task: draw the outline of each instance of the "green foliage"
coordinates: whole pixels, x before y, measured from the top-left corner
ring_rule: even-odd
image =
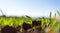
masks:
[[[33,24],[32,23],[33,20],[40,21],[41,19],[42,23],[41,22],[42,26],[41,24],[43,30],[45,26],[45,24],[46,22],[49,26],[48,27],[56,31],[60,28],[60,23],[57,23],[56,18],[56,12],[54,18],[52,18],[52,12],[50,12],[50,17],[48,18],[43,17],[41,18],[31,18],[31,17],[26,15],[26,17],[22,16],[23,17],[15,17],[17,16],[12,17],[0,16],[0,28],[6,25],[13,26],[19,26],[20,24],[20,26],[25,22],[29,24]],[[36,26],[36,28],[40,27],[41,26]],[[59,13],[59,12],[58,11],[58,13]]]

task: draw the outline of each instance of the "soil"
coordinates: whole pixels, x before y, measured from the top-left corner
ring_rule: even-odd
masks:
[[[16,29],[12,27],[8,26],[5,26],[5,27],[1,29],[1,33],[17,33]]]
[[[50,33],[54,33],[54,30],[51,29],[49,32]]]
[[[4,26],[3,28],[1,28],[1,33],[41,33],[42,30],[42,27],[36,29],[32,29],[33,26],[41,25],[41,21],[32,21],[33,22],[32,25],[31,24],[23,23],[22,28],[24,30],[22,32],[20,32],[20,28],[21,28],[21,26],[13,27],[7,25],[7,26]],[[34,25],[32,26],[32,25]]]

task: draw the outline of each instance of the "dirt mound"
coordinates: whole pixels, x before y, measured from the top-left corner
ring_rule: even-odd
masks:
[[[17,33],[16,29],[12,27],[8,26],[4,26],[6,27],[2,28],[1,33]]]
[[[30,24],[24,23],[23,22],[23,26],[22,24],[24,30],[26,30],[32,28]]]

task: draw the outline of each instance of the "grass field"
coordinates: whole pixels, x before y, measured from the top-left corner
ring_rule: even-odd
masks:
[[[56,32],[54,33],[58,32],[58,31],[60,27],[60,21],[57,21],[56,18],[57,18],[55,13],[54,19],[53,17],[52,19],[51,14],[50,12],[50,17],[49,18],[43,17],[39,18],[41,17],[37,18],[33,18],[29,16],[23,17],[25,16],[20,17],[14,16],[6,17],[8,16],[0,16],[0,29],[7,25],[12,26],[12,27],[15,26],[22,26],[22,25],[24,22],[30,24],[32,24],[32,21],[42,21],[41,25],[44,30],[44,28],[45,24],[43,23],[45,23],[50,26],[47,26],[51,29],[52,29]],[[47,30],[48,30],[48,29],[47,28]]]

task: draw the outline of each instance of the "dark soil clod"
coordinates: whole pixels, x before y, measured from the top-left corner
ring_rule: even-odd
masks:
[[[17,33],[16,29],[12,27],[8,26],[5,26],[5,27],[1,29],[1,33]]]
[[[24,23],[23,24],[23,29],[26,30],[32,28],[30,24]]]

